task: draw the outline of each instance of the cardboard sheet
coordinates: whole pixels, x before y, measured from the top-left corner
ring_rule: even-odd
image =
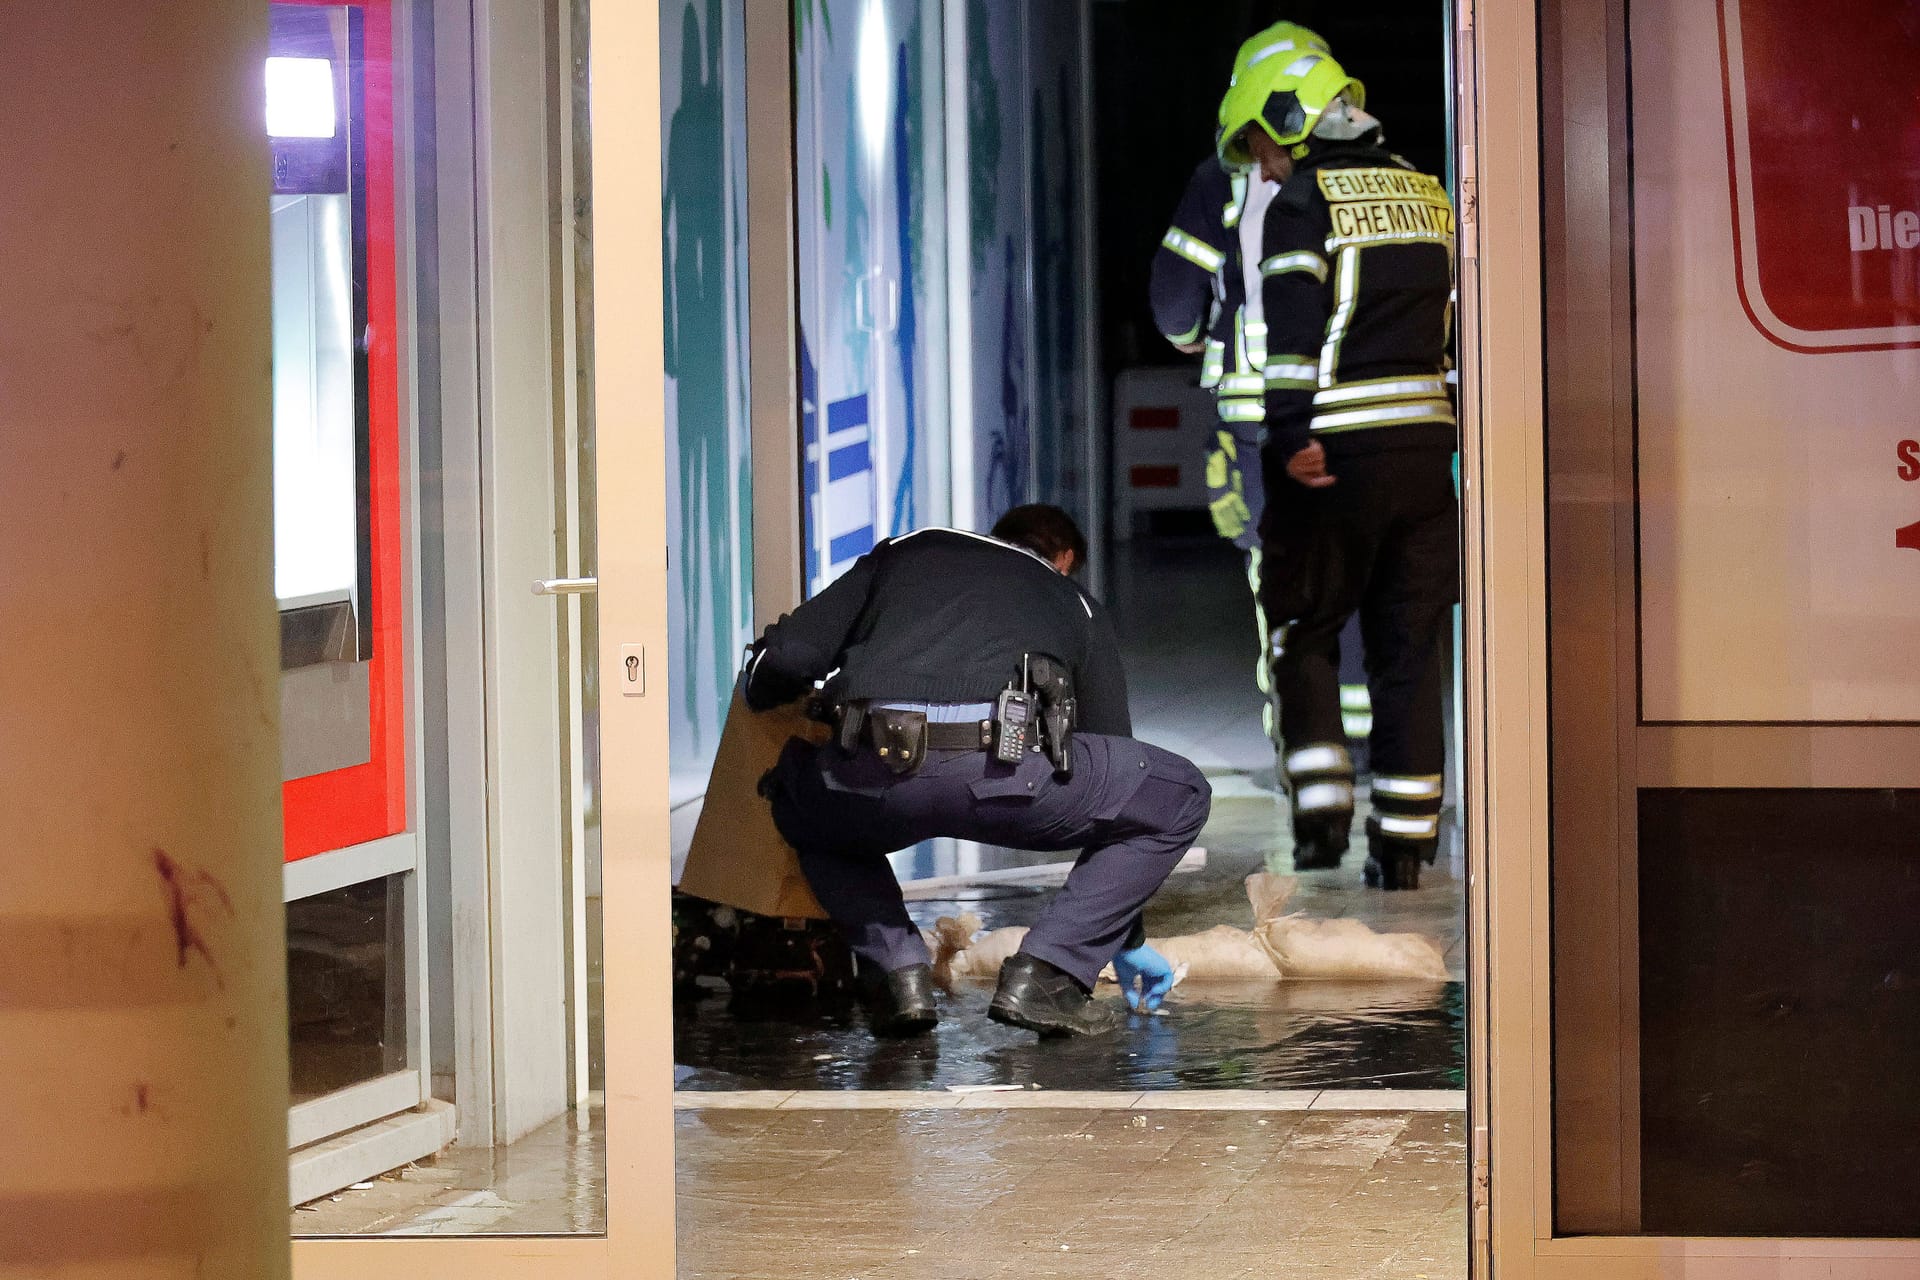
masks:
[[[760,779],[776,762],[787,741],[797,736],[824,743],[829,733],[825,726],[805,718],[803,701],[765,714],[752,712],[736,690],[723,731],[704,802],[678,887],[684,892],[758,914],[786,918],[826,919],[825,913],[804,878],[796,854],[775,829],[768,802],[757,793]]]

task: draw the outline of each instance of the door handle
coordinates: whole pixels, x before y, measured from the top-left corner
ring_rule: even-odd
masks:
[[[532,584],[533,593],[537,595],[555,596],[591,594],[597,592],[597,577],[588,577],[560,578],[537,580]]]

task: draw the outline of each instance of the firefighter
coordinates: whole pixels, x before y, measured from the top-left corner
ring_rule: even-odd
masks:
[[[1246,259],[1258,260],[1258,234],[1265,208],[1279,187],[1249,165],[1226,165],[1216,150],[1197,165],[1154,258],[1150,278],[1150,303],[1161,334],[1181,352],[1203,355],[1201,385],[1215,391],[1219,420],[1205,466],[1210,514],[1217,532],[1242,552],[1253,597],[1257,638],[1255,681],[1262,695],[1264,729],[1278,745],[1278,720],[1269,668],[1270,632],[1261,602],[1262,554],[1258,531],[1264,500],[1258,463],[1264,413],[1262,369],[1266,331],[1257,284],[1249,291]],[[1253,62],[1302,51],[1329,52],[1322,37],[1293,23],[1280,22],[1244,41],[1235,58],[1236,76]],[[1242,239],[1255,236],[1249,252]]]
[[[1389,889],[1417,888],[1420,867],[1437,856],[1443,761],[1440,636],[1458,592],[1457,510],[1452,472],[1457,430],[1447,376],[1453,297],[1454,217],[1443,184],[1384,149],[1379,122],[1364,111],[1364,88],[1327,53],[1307,51],[1253,63],[1235,76],[1221,104],[1220,152],[1228,165],[1255,164],[1282,187],[1265,212],[1259,268],[1266,320],[1264,482],[1271,497],[1262,529],[1266,609],[1276,628],[1273,669],[1298,865],[1336,865],[1348,844],[1354,808],[1355,769],[1343,735],[1337,674],[1338,635],[1351,614],[1360,618],[1372,706],[1368,882]]]
[[[1152,262],[1150,301],[1159,331],[1180,352],[1203,355],[1201,385],[1215,392],[1219,421],[1204,463],[1210,515],[1218,534],[1241,551],[1254,604],[1256,684],[1262,697],[1263,729],[1279,749],[1279,714],[1270,675],[1271,635],[1261,598],[1262,552],[1258,530],[1266,502],[1259,461],[1264,429],[1264,349],[1267,333],[1257,273],[1265,207],[1279,188],[1253,165],[1229,169],[1215,150],[1196,167]],[[1254,63],[1296,51],[1331,52],[1322,37],[1299,25],[1281,21],[1243,42],[1235,58],[1236,76]],[[1364,739],[1371,721],[1368,694],[1357,660],[1360,649],[1357,627],[1350,626],[1342,641],[1341,697],[1346,735]]]

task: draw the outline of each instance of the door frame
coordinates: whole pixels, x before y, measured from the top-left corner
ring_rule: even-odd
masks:
[[[603,1236],[509,1237],[365,1237],[294,1241],[295,1274],[308,1280],[372,1280],[398,1274],[484,1278],[672,1276],[674,1257],[671,1014],[666,950],[669,938],[666,683],[655,679],[642,696],[604,699],[599,717],[604,774],[629,781],[602,796],[603,879],[607,900],[620,904],[622,928],[605,931],[607,1230]],[[596,329],[624,339],[619,357],[596,362],[599,480],[605,491],[638,496],[636,501],[601,504],[599,511],[601,665],[618,665],[622,645],[642,644],[663,672],[666,645],[664,369],[662,335],[659,49],[656,6],[596,0],[591,8],[594,136],[612,144],[594,149]],[[479,19],[499,0],[473,0]]]
[[[1553,1072],[1547,674],[1545,386],[1538,21],[1534,4],[1508,0],[1458,0],[1456,19],[1461,190],[1464,525],[1470,840],[1470,1122],[1476,1209],[1475,1275],[1547,1280],[1815,1280],[1845,1261],[1849,1280],[1890,1280],[1915,1274],[1920,1241],[1696,1237],[1554,1236],[1552,1140]]]

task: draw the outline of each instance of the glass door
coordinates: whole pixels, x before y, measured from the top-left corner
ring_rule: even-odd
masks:
[[[414,504],[403,564],[418,574],[411,621],[420,762],[409,775],[427,905],[423,944],[430,1099],[326,1147],[337,1178],[346,1159],[365,1159],[351,1180],[293,1216],[296,1274],[331,1280],[396,1274],[621,1276],[672,1272],[671,1136],[668,953],[666,450],[660,323],[663,307],[658,13],[649,5],[551,0],[543,5],[395,4],[390,70],[398,84],[391,150],[396,166],[405,500]],[[395,1129],[425,1115],[452,1121],[427,1160],[391,1142]],[[597,902],[612,904],[602,943]]]

